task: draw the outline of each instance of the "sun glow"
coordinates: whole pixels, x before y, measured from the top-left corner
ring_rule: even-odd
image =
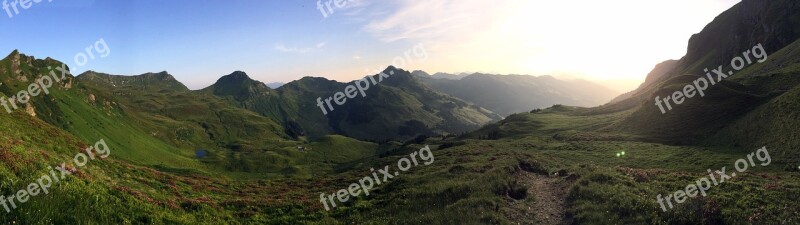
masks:
[[[735,1],[718,2],[685,0],[673,1],[638,1],[628,0],[602,1],[588,1],[568,0],[564,1],[513,0],[480,9],[483,20],[472,20],[477,29],[472,32],[460,31],[455,33],[463,38],[452,38],[460,41],[439,44],[431,56],[446,55],[448,59],[431,60],[443,71],[448,71],[449,66],[458,65],[462,71],[478,71],[540,75],[566,75],[594,80],[633,79],[643,80],[645,76],[656,64],[669,59],[678,59],[685,53],[688,39],[692,34],[698,32],[718,13],[732,5]],[[616,10],[608,11],[601,8],[611,8]],[[674,12],[683,12],[677,17]]]

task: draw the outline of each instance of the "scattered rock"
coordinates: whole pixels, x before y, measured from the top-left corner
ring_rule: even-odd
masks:
[[[32,105],[33,104],[28,103],[27,105],[26,103],[26,107],[25,110],[30,116],[35,117],[36,117],[37,114],[36,114],[35,110]]]
[[[64,88],[67,90],[71,89],[73,84],[73,80],[70,78],[64,78],[68,80],[68,81],[65,85],[64,83]]]

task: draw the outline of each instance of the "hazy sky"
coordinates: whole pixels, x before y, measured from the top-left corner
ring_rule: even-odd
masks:
[[[430,72],[484,72],[506,74],[552,75],[599,80],[642,80],[655,64],[667,59],[676,59],[685,54],[688,38],[699,31],[717,15],[735,4],[739,0],[558,0],[424,0],[346,0],[342,8],[331,2],[332,15],[324,5],[325,16],[318,7],[318,2],[309,0],[250,0],[203,1],[173,0],[167,1],[145,0],[128,1],[106,0],[44,0],[25,9],[18,7],[18,15],[11,9],[0,12],[0,51],[11,52],[14,48],[38,58],[51,57],[67,63],[76,74],[88,70],[124,75],[132,75],[166,70],[194,90],[208,86],[221,76],[240,69],[262,82],[286,82],[306,76],[320,76],[341,81],[357,79],[389,65],[397,57],[405,58],[407,70],[424,70]],[[111,51],[108,57],[91,60],[84,66],[76,65],[74,57],[101,38],[106,41]],[[423,45],[426,57],[406,51]]]

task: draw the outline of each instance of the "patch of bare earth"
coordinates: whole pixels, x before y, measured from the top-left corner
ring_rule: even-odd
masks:
[[[512,224],[528,225],[539,224],[552,225],[569,224],[571,223],[565,215],[566,209],[566,194],[568,186],[568,182],[565,177],[553,175],[551,176],[524,171],[520,171],[517,175],[517,180],[521,186],[528,187],[526,199],[520,199],[508,198],[507,207],[504,207],[503,212]]]

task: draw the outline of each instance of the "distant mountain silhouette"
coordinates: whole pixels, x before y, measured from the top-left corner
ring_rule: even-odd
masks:
[[[274,82],[270,83],[267,83],[266,85],[271,88],[274,89],[276,89],[284,85],[285,85],[285,83],[279,82]]]
[[[474,74],[458,79],[438,79],[431,76],[425,76],[425,72],[420,71],[416,73],[422,82],[436,90],[467,101],[505,116],[515,113],[525,112],[538,108],[545,108],[557,104],[580,106],[588,107],[600,105],[608,102],[619,93],[603,86],[583,80],[566,81],[547,76],[510,75]]]

